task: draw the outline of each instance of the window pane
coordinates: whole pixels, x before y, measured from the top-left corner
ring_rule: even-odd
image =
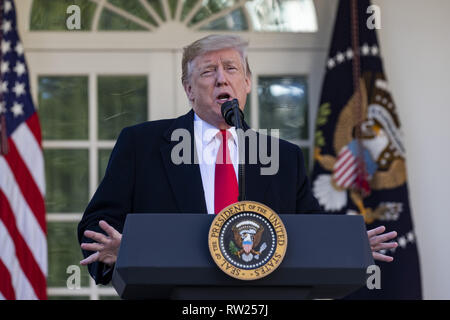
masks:
[[[202,1],[200,0],[178,0],[183,2],[183,6],[181,16],[181,20],[184,20],[185,18],[193,8],[198,1]]]
[[[39,92],[38,99],[39,108],[38,110],[42,128],[43,139],[58,139],[73,140],[88,139],[88,78],[84,76],[40,76],[38,79],[38,88]]]
[[[104,176],[108,163],[112,150],[110,149],[99,149],[98,152],[98,168],[99,177],[98,181],[101,182]]]
[[[34,0],[31,12],[30,21],[30,30],[44,30],[67,31],[69,30],[66,25],[66,19],[74,13],[67,14],[67,8],[72,5],[77,5],[80,9],[80,14],[81,30],[91,30],[92,19],[96,8],[96,4],[89,0]]]
[[[89,177],[88,154],[88,150],[69,149],[44,149],[46,177],[46,204],[47,212],[54,212],[58,213],[67,212],[83,212],[87,204],[89,196]]]
[[[136,31],[143,30],[148,31],[147,29],[138,24],[134,23],[134,22],[112,12],[105,8],[102,12],[99,23],[98,29],[103,31],[104,30],[108,30],[112,31],[117,30],[131,30]]]
[[[318,30],[316,14],[314,4],[312,0],[285,0],[281,1],[263,0],[248,0],[245,4],[248,13],[253,24],[254,31],[267,31],[290,32],[315,32]]]
[[[190,25],[194,24],[209,17],[210,16],[221,11],[221,10],[229,8],[238,2],[240,0],[207,0],[207,3],[195,14],[193,18],[189,24]]]
[[[248,30],[248,26],[246,18],[244,13],[242,9],[237,9],[223,17],[222,17],[211,22],[200,28],[200,30],[234,30],[232,31]]]
[[[149,14],[146,10],[138,1],[122,0],[108,0],[110,3],[120,8],[141,19],[152,24],[152,25],[157,26],[157,24],[155,21]]]
[[[181,0],[168,0],[169,6],[171,13],[171,17],[174,18],[177,9],[177,5],[182,5]]]
[[[193,19],[188,23],[188,26],[190,26],[205,19],[209,16],[211,15],[210,9],[209,11],[208,8],[204,7],[202,7],[195,15]]]
[[[67,288],[67,281],[68,277],[74,274],[73,271],[67,274],[67,268],[72,265],[79,266],[80,268],[80,283],[81,287],[85,287],[89,286],[89,275],[86,267],[80,266],[79,261],[83,259],[77,238],[77,227],[78,223],[74,222],[48,222],[48,262],[49,268],[47,284],[50,287],[62,287]]]
[[[115,140],[120,132],[124,127],[136,124],[147,120],[147,76],[98,76],[98,102],[99,122],[98,126],[99,130],[98,135],[100,140]]]
[[[308,131],[307,110],[308,106],[307,95],[307,85],[305,77],[297,76],[288,76],[274,77],[270,76],[268,77],[259,77],[258,84],[259,120],[260,128],[265,129],[280,129],[280,138],[288,140],[308,139]]]
[[[147,0],[147,1],[158,14],[163,21],[167,20],[165,17],[163,8],[160,0]],[[172,6],[175,5],[176,7],[176,0],[175,3],[171,3],[174,2],[169,0],[169,6],[171,10],[172,16],[173,18],[175,8]],[[130,0],[126,0],[128,1]]]

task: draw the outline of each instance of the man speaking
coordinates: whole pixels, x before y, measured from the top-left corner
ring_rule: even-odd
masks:
[[[245,148],[245,187],[246,199],[263,203],[279,214],[320,212],[320,208],[310,189],[301,149],[296,145],[280,139],[277,145],[278,166],[275,174],[262,174],[263,165],[256,155],[260,150],[246,144],[240,146],[235,127],[228,125],[222,115],[221,105],[236,98],[240,109],[244,108],[247,95],[251,90],[251,74],[247,57],[247,43],[237,36],[225,35],[211,35],[198,40],[184,48],[182,63],[182,83],[192,109],[187,114],[175,119],[152,121],[123,129],[112,152],[104,178],[86,209],[78,227],[78,236],[85,259],[79,263],[89,266],[89,272],[98,284],[106,284],[111,280],[113,268],[121,241],[121,234],[127,213],[195,213],[216,214],[229,205],[238,201],[238,178],[239,148]],[[397,247],[397,242],[387,242],[396,237],[396,232],[384,233],[384,226],[367,232],[375,260],[392,261],[392,257],[382,255],[376,251]],[[179,143],[173,139],[180,132],[185,132],[183,143],[189,147],[178,153]],[[261,139],[271,139],[256,133],[258,147]],[[189,160],[180,162],[174,154]],[[244,122],[244,130],[250,130]]]

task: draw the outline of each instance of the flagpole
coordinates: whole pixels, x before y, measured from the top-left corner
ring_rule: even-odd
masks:
[[[363,152],[363,148],[361,140],[361,125],[363,121],[362,98],[360,82],[361,70],[359,34],[358,0],[351,0],[351,35],[353,55],[352,65],[353,83],[355,98],[355,102],[354,106],[355,110],[354,114],[356,126],[355,129],[355,139],[357,142],[357,166],[356,191],[362,199],[366,192],[364,189],[364,183],[367,183],[365,166]]]

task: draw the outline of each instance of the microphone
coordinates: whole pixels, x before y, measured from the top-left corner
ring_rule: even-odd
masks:
[[[237,99],[232,99],[234,100],[224,102],[221,107],[221,111],[222,115],[225,120],[226,123],[231,126],[242,129],[242,122],[244,118],[244,114],[240,108],[239,107],[239,103]],[[236,118],[238,118],[238,121],[236,121]]]
[[[242,111],[239,107],[239,103],[236,98],[230,101],[227,101],[221,105],[221,112],[224,119],[227,124],[231,126],[235,126],[237,132],[238,140],[238,145],[243,151],[244,145],[244,140],[242,134],[243,124],[244,115]],[[238,201],[243,201],[246,199],[245,190],[245,170],[244,161],[245,156],[242,152],[238,152],[239,156],[238,173],[239,178],[238,181],[239,194]]]

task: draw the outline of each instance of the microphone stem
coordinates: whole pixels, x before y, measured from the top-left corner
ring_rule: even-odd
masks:
[[[236,128],[238,139],[238,153],[239,157],[238,170],[239,180],[238,178],[239,190],[239,196],[238,201],[243,201],[246,199],[245,190],[245,158],[245,152],[240,152],[240,150],[246,150],[240,148],[245,148],[244,144],[242,119],[240,115],[240,111],[238,106],[234,105],[233,109],[235,120]]]

